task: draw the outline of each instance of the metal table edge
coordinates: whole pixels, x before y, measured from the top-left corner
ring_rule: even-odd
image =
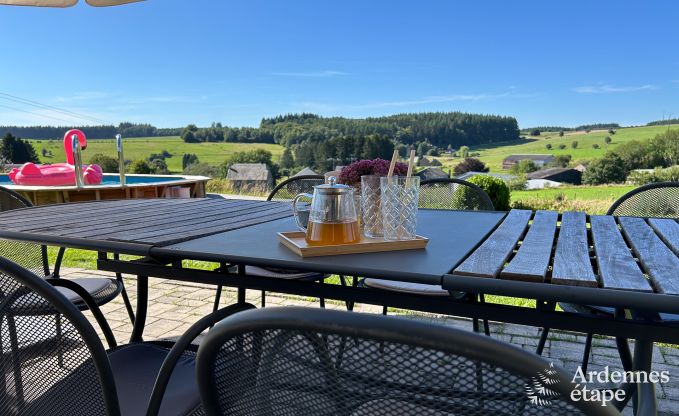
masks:
[[[442,277],[442,287],[447,290],[535,299],[542,301],[565,302],[595,305],[656,312],[679,314],[679,296],[601,288],[518,281],[501,279],[447,274]]]

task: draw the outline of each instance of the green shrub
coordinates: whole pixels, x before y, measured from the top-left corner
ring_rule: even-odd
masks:
[[[150,174],[154,173],[153,167],[145,160],[136,160],[130,164],[129,169],[130,173],[139,174]]]
[[[100,166],[105,173],[118,173],[119,171],[118,161],[114,158],[100,153],[95,153],[97,154],[92,155],[88,162],[91,164],[96,164]]]
[[[621,183],[625,181],[626,177],[626,172],[622,158],[615,153],[608,152],[604,157],[595,160],[590,163],[582,178],[583,183],[590,185],[597,185],[611,183]]]
[[[185,168],[184,167],[183,173],[187,175],[202,176],[213,178],[218,178],[221,173],[220,167],[212,165],[205,163],[194,163],[196,164],[191,164]]]
[[[679,167],[675,166],[670,168],[663,169],[659,168],[654,169],[652,172],[631,172],[627,179],[627,181],[635,185],[644,185],[649,183],[664,182],[668,181],[673,182],[679,181]]]
[[[505,211],[509,210],[510,204],[510,192],[509,188],[505,182],[498,178],[486,175],[476,175],[469,179],[468,181],[478,186],[488,194],[496,210],[501,211]]]

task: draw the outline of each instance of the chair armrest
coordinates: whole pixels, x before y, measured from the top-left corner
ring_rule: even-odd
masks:
[[[99,307],[89,292],[76,283],[66,279],[51,278],[45,280],[54,286],[64,287],[71,290],[81,297],[92,313],[100,327],[106,339],[109,348],[116,348],[117,343],[110,327]]]
[[[202,318],[192,325],[176,342],[168,354],[163,363],[157,376],[147,409],[147,416],[154,416],[158,415],[164,394],[171,375],[177,362],[181,356],[194,339],[204,331],[218,322],[235,313],[250,309],[257,308],[249,303],[237,303],[218,310]]]

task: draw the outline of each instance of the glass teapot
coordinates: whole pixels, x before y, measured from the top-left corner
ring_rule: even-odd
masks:
[[[314,186],[313,195],[305,193],[298,194],[293,200],[293,212],[298,225],[306,234],[306,242],[310,245],[327,245],[350,244],[359,242],[361,238],[354,197],[354,188],[336,183],[336,177],[330,176],[326,184]],[[299,210],[297,206],[299,199],[304,197],[312,199],[311,208],[308,212],[308,225],[304,226],[304,216],[306,212]]]

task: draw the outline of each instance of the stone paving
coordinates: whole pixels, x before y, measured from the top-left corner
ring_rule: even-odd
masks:
[[[214,286],[151,278],[150,283],[148,317],[144,336],[146,340],[175,338],[179,336],[195,321],[211,312],[215,293]],[[679,346],[661,347],[655,346],[652,369],[659,371],[670,371],[670,383],[656,385],[660,415],[679,415]],[[543,356],[573,374],[581,361],[585,338],[582,334],[563,331],[551,331]],[[491,322],[491,336],[531,351],[535,350],[539,337],[538,328]],[[606,366],[610,366],[611,370],[621,369],[614,340],[608,337],[596,337],[593,342],[592,355],[588,370],[602,370]],[[101,307],[119,343],[126,343],[132,329],[121,296]],[[390,314],[442,324],[471,331],[471,320],[440,315],[394,310]],[[318,300],[295,296],[269,293],[266,300],[267,307],[286,306],[318,307]],[[61,275],[68,278],[98,275],[110,277],[110,273],[78,269],[63,269]],[[222,294],[221,306],[236,302],[236,293],[235,289],[225,288]],[[354,312],[367,313],[381,313],[381,306],[357,304]],[[136,278],[130,277],[125,279],[126,287],[134,305],[136,285]],[[260,292],[248,290],[247,301],[255,305],[260,305]],[[326,301],[326,308],[346,309],[343,302]],[[633,414],[629,405],[625,410],[624,415]],[[93,323],[93,317],[87,315]]]

